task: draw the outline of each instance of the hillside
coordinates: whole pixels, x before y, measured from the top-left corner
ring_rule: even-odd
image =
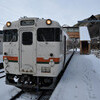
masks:
[[[74,25],[74,27],[85,26],[87,26],[88,27],[91,38],[92,38],[96,37],[100,35],[100,22],[97,23],[96,21],[96,23],[94,22],[90,23],[78,23]],[[94,20],[100,20],[100,14],[97,15],[93,16],[95,15],[93,15],[88,18],[87,18],[81,21]]]

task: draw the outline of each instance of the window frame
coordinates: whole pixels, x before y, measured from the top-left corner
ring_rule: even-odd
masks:
[[[35,24],[35,20],[25,20],[21,20],[20,23],[21,26],[31,26]],[[33,24],[31,24],[27,23],[29,24],[22,24],[26,21],[26,23],[29,21],[31,21],[29,22],[33,21]]]
[[[18,40],[18,30],[16,29],[10,29],[8,30],[3,30],[3,42],[17,42]],[[17,35],[16,40],[17,41],[13,41],[13,39],[12,39],[9,41],[4,41],[5,39],[5,31],[16,31],[16,37]],[[7,33],[6,32],[6,34],[7,34]],[[12,36],[12,38],[13,38],[13,37]]]
[[[51,28],[47,27],[43,28],[45,27],[41,28],[38,28],[37,31],[37,41],[40,42],[61,42],[61,38],[62,32],[61,28],[57,27],[49,27]],[[41,41],[43,40],[38,40],[38,36],[39,32],[38,34],[39,29],[59,29],[60,33],[59,31],[60,35],[59,33],[59,40],[55,40],[51,41],[52,40],[48,41],[49,40],[43,41],[45,40]],[[55,36],[54,35],[54,37],[55,37]]]
[[[32,45],[33,43],[33,33],[31,32],[23,32],[22,35],[22,39],[21,37],[22,41],[23,46],[24,45]],[[31,40],[30,44],[28,42],[27,44],[25,43],[26,39],[23,43],[23,35],[24,33],[28,34],[31,33],[32,35],[31,36]]]

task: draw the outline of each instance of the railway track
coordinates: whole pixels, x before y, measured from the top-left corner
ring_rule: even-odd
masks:
[[[21,91],[19,92],[14,96],[9,100],[15,100],[21,96],[24,92],[25,91]]]
[[[4,71],[2,69],[0,72],[0,79],[6,76],[5,74],[4,76]]]
[[[7,75],[2,75],[4,76],[0,76],[0,79],[6,76]]]
[[[53,91],[46,91],[42,92],[40,96],[39,96],[37,100],[49,100],[50,97]]]
[[[28,95],[29,95],[28,97],[31,96],[31,98],[25,98],[25,96],[26,94],[25,94],[26,92],[22,91],[19,92],[14,96],[13,97],[12,96],[10,100],[16,100],[17,99],[20,100],[20,99],[24,99],[24,100],[49,100],[49,99],[53,91],[50,90],[50,91],[39,91],[39,92],[34,92],[32,93],[31,91],[29,96],[29,95],[29,92]],[[32,97],[33,94],[33,97]],[[23,95],[23,96],[22,95]],[[27,97],[27,96],[26,96]]]
[[[4,73],[4,71],[0,71],[0,73]]]

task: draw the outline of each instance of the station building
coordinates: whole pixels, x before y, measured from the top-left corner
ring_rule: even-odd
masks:
[[[81,27],[79,28],[80,34],[80,54],[90,54],[91,49],[90,48],[91,39],[90,38],[89,32],[87,27]]]
[[[79,38],[80,37],[79,34],[79,27],[67,27],[63,26],[64,31],[67,33],[70,38]]]

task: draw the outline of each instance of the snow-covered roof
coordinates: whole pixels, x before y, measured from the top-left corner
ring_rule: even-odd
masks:
[[[79,29],[80,37],[80,41],[91,41],[88,29],[87,27],[80,27]]]

